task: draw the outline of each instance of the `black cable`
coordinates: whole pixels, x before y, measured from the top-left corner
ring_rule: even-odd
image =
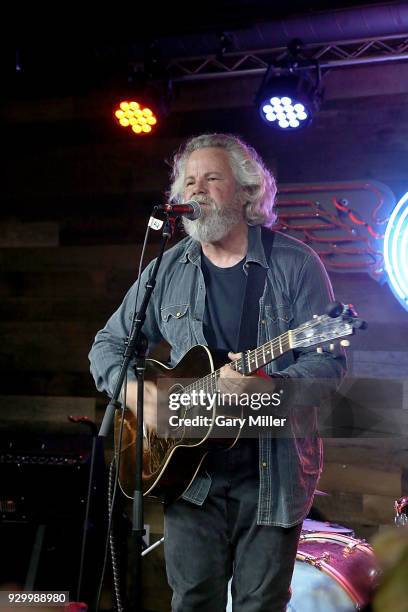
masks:
[[[117,456],[116,461],[116,470],[112,497],[110,505],[108,499],[108,514],[109,518],[106,536],[104,554],[104,559],[103,564],[96,602],[95,609],[97,611],[99,610],[99,606],[103,585],[106,568],[111,531],[112,527],[113,513],[119,479],[120,457],[122,442],[122,435],[123,431],[125,410],[123,408],[121,418],[119,434],[119,440],[118,451],[114,454]]]
[[[123,612],[124,609],[121,598],[120,571],[119,563],[117,558],[117,554],[114,530],[111,530],[110,537],[110,547],[112,567],[114,591],[116,603],[116,608],[117,612]],[[113,458],[110,465],[109,472],[108,495],[108,499],[109,507],[112,507],[112,491],[114,480],[114,474],[115,458]]]

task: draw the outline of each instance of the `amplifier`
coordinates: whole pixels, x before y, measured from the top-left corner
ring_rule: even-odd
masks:
[[[90,601],[95,594],[101,570],[105,540],[107,507],[104,456],[102,443],[99,438],[81,433],[75,435],[25,432],[0,431],[0,538],[5,553],[0,560],[0,584],[14,584],[22,588],[41,590],[69,591],[74,598],[77,586],[93,445],[95,445],[93,484],[89,518],[86,531],[87,537],[82,593],[85,600]]]
[[[91,435],[80,434],[72,435],[63,434],[29,435],[2,431],[0,435],[0,520],[29,521],[44,523],[62,518],[79,519],[84,516],[88,487],[93,439]],[[105,488],[105,468],[102,444],[97,437],[94,471],[93,506],[100,504]]]

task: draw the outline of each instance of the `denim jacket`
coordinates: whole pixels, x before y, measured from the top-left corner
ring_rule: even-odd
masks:
[[[265,257],[260,226],[251,226],[248,235],[248,250],[244,266],[245,274],[248,265],[257,264],[267,268],[265,287],[259,305],[258,346],[312,318],[314,314],[322,314],[333,296],[329,279],[323,265],[314,251],[299,241],[277,232],[271,232],[272,246],[268,262]],[[199,243],[187,237],[165,252],[143,329],[152,347],[164,338],[171,346],[170,365],[174,366],[193,345],[206,344],[203,329],[206,290],[201,267],[201,248]],[[268,431],[259,437],[259,473],[258,524],[288,527],[301,522],[309,511],[313,501],[313,495],[322,467],[322,442],[317,434],[301,437],[274,438]],[[98,390],[112,394],[124,349],[124,340],[128,336],[135,303],[136,282],[130,289],[119,308],[111,317],[104,328],[98,332],[90,353],[91,368]],[[266,366],[266,373],[280,372],[294,378],[331,379],[336,387],[344,373],[344,356],[326,351],[318,354],[315,349],[300,349],[288,352]],[[198,505],[203,504],[211,485],[211,477],[206,472],[199,473],[182,498]],[[142,274],[137,309],[142,299],[144,286],[154,262],[150,262]],[[310,420],[312,431],[315,426],[315,413],[312,406],[305,417]],[[135,378],[133,370],[129,370],[128,379]]]

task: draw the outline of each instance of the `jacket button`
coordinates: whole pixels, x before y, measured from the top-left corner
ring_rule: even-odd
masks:
[[[262,462],[262,467],[267,467],[267,463],[266,462]]]

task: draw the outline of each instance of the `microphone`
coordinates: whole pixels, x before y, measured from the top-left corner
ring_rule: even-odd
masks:
[[[167,214],[173,216],[183,216],[188,219],[193,220],[198,219],[201,215],[201,208],[199,203],[195,200],[189,200],[188,202],[180,204],[165,204],[159,207]]]

